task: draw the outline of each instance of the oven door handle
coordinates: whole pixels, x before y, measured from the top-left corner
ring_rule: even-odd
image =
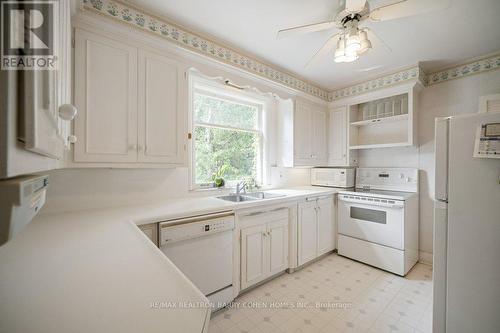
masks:
[[[394,203],[376,202],[367,200],[351,199],[345,196],[341,195],[340,197],[339,195],[339,201],[350,202],[352,203],[363,204],[371,206],[380,207],[386,207],[398,209],[399,208],[404,208],[404,202],[399,200],[395,200],[387,199],[387,201],[394,201]]]

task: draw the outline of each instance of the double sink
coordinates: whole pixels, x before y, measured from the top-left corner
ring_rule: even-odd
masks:
[[[228,201],[237,202],[241,202],[268,199],[282,197],[287,196],[284,194],[278,194],[266,192],[249,192],[251,193],[235,194],[226,195],[222,196],[219,196],[216,198]]]

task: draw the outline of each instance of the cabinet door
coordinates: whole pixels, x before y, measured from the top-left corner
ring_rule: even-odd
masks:
[[[269,272],[266,255],[267,250],[266,245],[267,238],[266,233],[267,232],[265,223],[262,225],[254,226],[242,229],[241,232],[241,288],[244,289],[252,285],[261,281],[267,277]]]
[[[310,202],[305,202],[299,203],[298,210],[298,265],[301,265],[317,257],[317,226],[316,201],[312,201]]]
[[[139,49],[139,72],[138,97],[139,101],[138,124],[139,151],[138,160],[143,162],[183,164],[185,158],[186,120],[187,112],[184,107],[183,95],[187,89],[183,66],[179,63],[162,55],[149,52]]]
[[[348,165],[347,156],[347,112],[345,107],[344,107],[330,111],[329,132],[329,164],[333,166],[344,166]]]
[[[312,149],[312,158],[316,161],[316,165],[326,162],[327,149],[326,126],[326,113],[317,109],[312,112]]]
[[[333,197],[329,197],[322,199],[318,200],[318,256],[330,251],[332,251],[335,247],[335,221],[333,211]]]
[[[75,36],[75,104],[79,111],[78,115],[75,119],[75,134],[78,139],[75,145],[74,158],[76,162],[137,162],[137,49],[109,38],[76,29]]]
[[[311,128],[311,112],[310,108],[306,105],[299,102],[296,102],[294,114],[294,158],[300,160],[304,160],[309,161],[311,158],[311,135],[312,137]],[[307,161],[305,164],[308,165]]]
[[[287,216],[279,220],[268,223],[267,227],[268,231],[269,251],[269,265],[270,275],[278,273],[287,269],[288,267],[288,216]]]

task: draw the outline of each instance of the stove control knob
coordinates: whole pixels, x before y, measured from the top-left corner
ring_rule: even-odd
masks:
[[[399,176],[400,179],[403,179],[404,178],[404,174],[402,172]]]

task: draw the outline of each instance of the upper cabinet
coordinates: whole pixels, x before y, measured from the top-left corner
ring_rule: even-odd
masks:
[[[329,148],[328,165],[333,166],[352,166],[357,164],[357,151],[350,150],[348,146],[348,114],[346,106],[343,106],[330,110],[329,115],[329,137],[328,146]]]
[[[304,166],[317,166],[326,164],[327,160],[327,113],[324,107],[311,103],[297,99],[295,101],[287,100],[280,100],[278,103],[278,130],[280,139],[279,142],[280,165],[285,167]]]
[[[13,70],[0,70],[1,109],[0,116],[0,179],[7,178],[54,169],[62,166],[64,155],[69,147],[71,122],[74,115],[75,109],[70,105],[71,101],[72,74],[70,1],[59,1],[57,6],[52,7],[60,12],[44,12],[44,15],[55,15],[58,19],[41,16],[41,21],[34,34],[28,21],[15,29],[6,29],[5,33],[19,33],[26,36],[35,34],[41,38],[39,43],[46,43],[52,45],[38,61],[31,62],[38,57],[24,56],[32,53],[22,53],[26,51],[32,52],[30,42],[26,39],[25,49],[20,49],[20,58],[15,61],[9,63]],[[39,70],[29,68],[23,71],[22,59],[27,60],[28,67],[35,64],[43,67]],[[25,22],[23,17],[20,23]]]
[[[417,120],[418,98],[421,85],[416,82],[408,84],[403,84],[344,99],[332,103],[329,113],[328,138],[328,166],[357,166],[358,150],[365,149],[417,145]]]
[[[186,127],[184,113],[180,110],[186,110],[187,98],[187,87],[182,64],[161,55],[141,50],[139,50],[139,90],[138,99],[139,103],[138,118],[138,133],[139,151],[138,161],[143,162],[178,164],[183,164],[185,156],[184,152],[186,135]]]
[[[378,148],[402,146],[410,146],[417,143],[416,131],[417,121],[417,113],[418,89],[415,84],[408,86],[394,87],[387,91],[382,91],[376,95],[372,95],[348,105],[348,115],[349,125],[348,129],[349,145],[350,150],[369,148]]]
[[[137,166],[147,166],[151,163],[176,166],[186,164],[187,116],[186,102],[187,96],[187,81],[185,75],[185,67],[179,62],[159,52],[155,52],[129,45],[124,42],[82,30],[76,28],[75,37],[75,103],[80,112],[75,122],[75,134],[78,140],[75,144],[74,161],[92,163],[96,166],[130,164]]]
[[[78,139],[75,145],[74,157],[76,162],[137,162],[137,48],[128,45],[105,37],[77,30],[75,36],[75,103],[80,112],[75,122],[75,134]]]

